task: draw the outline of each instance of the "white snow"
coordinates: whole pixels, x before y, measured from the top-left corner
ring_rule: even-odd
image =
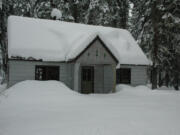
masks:
[[[29,18],[23,17],[11,16],[8,20],[8,49],[9,59],[13,56],[18,56],[23,57],[27,59],[28,57],[32,57],[36,59],[41,59],[45,61],[68,61],[74,58],[97,36],[98,36],[104,41],[107,46],[119,61],[120,64],[129,64],[144,65],[148,65],[149,61],[141,49],[135,41],[132,36],[127,30],[108,27],[96,26],[65,22],[61,21],[57,21],[38,19]]]
[[[5,96],[0,96],[0,135],[180,135],[180,116],[179,118],[180,111],[180,92],[167,90],[151,90],[144,86],[133,87],[122,85],[117,86],[117,93],[111,94],[98,94],[82,95],[72,91],[63,84],[55,81],[25,81],[15,85],[6,91]]]
[[[0,84],[0,95],[3,94],[3,93],[6,89],[7,88],[7,84],[5,82],[4,84]],[[2,81],[2,77],[0,77],[1,82]]]
[[[178,17],[173,16],[171,13],[167,13],[163,15],[162,18],[163,19],[172,18],[173,19],[175,23],[178,23],[176,24],[180,23],[180,18]]]
[[[62,15],[61,11],[59,9],[55,8],[54,7],[51,13],[51,17],[54,18],[55,16],[56,20],[57,20],[61,19]]]

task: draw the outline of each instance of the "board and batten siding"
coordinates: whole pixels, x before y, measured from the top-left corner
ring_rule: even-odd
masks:
[[[98,40],[95,40],[89,48],[76,60],[77,63],[88,64],[97,64],[99,65],[102,64],[100,65],[105,64],[112,64],[116,65],[117,64],[113,57],[110,54],[104,47],[100,41],[101,40],[96,39]]]
[[[95,93],[103,93],[102,89],[104,89],[104,66],[102,65],[98,65],[100,66],[95,66],[94,69],[94,89]]]
[[[9,68],[9,78],[8,76],[9,81],[8,86],[11,86],[21,81],[28,80],[35,80],[35,69],[36,65],[40,65],[55,66],[59,66],[60,71],[59,74],[60,72],[59,78],[60,76],[60,81],[61,81],[67,85],[68,87],[72,88],[73,86],[73,77],[74,69],[73,71],[74,65],[70,63],[48,62],[31,61],[13,60],[9,60],[8,64]]]
[[[110,65],[105,65],[104,68],[104,88],[103,93],[107,93],[111,91],[114,91],[115,89],[115,87],[116,83],[115,85],[116,80],[115,73],[114,75],[115,67],[116,66]]]
[[[75,61],[75,65],[79,65],[79,70],[75,70],[76,72],[78,71],[76,78],[77,80],[78,78],[78,84],[76,80],[74,84],[74,89],[77,88],[79,89],[75,91],[81,91],[81,70],[82,66],[93,66],[94,68],[94,92],[97,93],[107,93],[111,91],[114,91],[116,79],[114,76],[114,73],[116,65],[117,64],[115,60],[112,56],[102,44],[102,42],[98,39],[91,44],[91,46]],[[77,85],[79,86],[76,86]]]
[[[120,68],[130,68],[131,70],[131,85],[135,86],[140,85],[146,85],[148,80],[148,76],[147,72],[148,66],[134,65],[121,65]]]

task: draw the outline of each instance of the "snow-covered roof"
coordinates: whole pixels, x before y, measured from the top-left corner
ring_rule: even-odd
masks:
[[[141,49],[135,41],[132,36],[127,30],[108,27],[87,25],[83,24],[72,23],[60,21],[54,21],[50,20],[38,19],[24,17],[10,16],[8,20],[8,52],[9,58],[16,57],[22,57],[27,58],[32,57],[36,59],[41,59],[44,61],[68,61],[73,59],[81,53],[89,44],[89,43],[93,41],[95,37],[99,36],[107,46],[108,48],[118,60],[120,64],[148,65],[149,61]]]

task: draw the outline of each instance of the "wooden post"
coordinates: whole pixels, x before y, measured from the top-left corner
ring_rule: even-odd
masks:
[[[117,92],[116,91],[116,65],[112,65],[113,71],[113,75],[114,77],[113,82],[114,80],[113,93]]]
[[[79,87],[79,76],[80,78],[79,74],[80,68],[80,63],[75,63],[74,70],[74,90],[78,92],[79,90],[80,92]]]

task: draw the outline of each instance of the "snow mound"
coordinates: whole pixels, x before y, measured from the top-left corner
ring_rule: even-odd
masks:
[[[152,90],[150,86],[141,85],[137,86],[133,86],[122,84],[120,84],[116,86],[116,93],[121,94],[128,94],[132,95],[133,94],[134,96],[141,95],[150,95],[165,94],[173,94],[175,93],[179,95],[180,94],[179,91],[176,91],[171,88],[163,87],[157,88],[159,89]]]
[[[138,92],[143,93],[144,92],[145,93],[151,91],[152,91],[149,87],[142,85],[141,85],[134,87],[129,85],[121,84],[119,85],[117,85],[116,88],[116,92],[120,92],[124,91],[128,92],[127,91],[134,93],[132,92]]]
[[[44,61],[69,61],[77,57],[83,50],[83,49],[87,47],[92,40],[98,36],[101,38],[108,48],[118,60],[120,65],[121,64],[149,65],[149,61],[139,46],[135,41],[132,36],[127,30],[115,28],[98,26],[80,24],[60,21],[47,20],[41,19],[30,18],[24,17],[10,16],[8,20],[8,54],[9,58],[16,57],[21,57],[27,59],[30,57],[37,59],[41,59]]]
[[[51,17],[56,19],[57,20],[61,19],[62,15],[61,11],[56,8],[54,8],[51,13]]]
[[[15,92],[14,90],[16,90],[16,93],[19,92],[24,92],[22,91],[31,93],[35,92],[38,93],[38,91],[43,91],[43,93],[50,91],[55,91],[60,93],[61,94],[70,94],[74,93],[72,94],[76,93],[74,92],[70,89],[63,83],[59,81],[49,80],[51,81],[45,81],[29,80],[25,80],[27,81],[23,81],[18,83],[14,85],[8,89],[6,90],[8,91]]]
[[[28,81],[23,81],[14,85],[5,91],[5,95],[6,95],[8,99],[7,101],[14,100],[12,99],[17,99],[17,96],[19,101],[25,101],[30,102],[33,100],[31,99],[38,101],[38,102],[42,101],[57,100],[58,102],[60,96],[62,101],[63,100],[62,96],[71,97],[72,95],[76,95],[77,93],[73,91],[66,86],[62,83],[58,81],[44,81],[26,80]]]

